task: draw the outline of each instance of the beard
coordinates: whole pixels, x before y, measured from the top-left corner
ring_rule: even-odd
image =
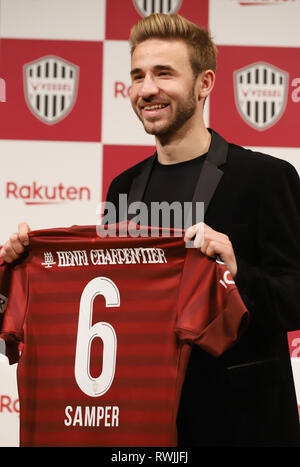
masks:
[[[149,134],[156,136],[166,137],[173,134],[179,130],[194,114],[196,110],[196,105],[197,103],[194,91],[194,85],[190,90],[187,96],[177,101],[177,107],[174,114],[172,118],[165,122],[160,123],[150,122],[142,118],[135,109],[135,112],[143,124],[145,131]]]

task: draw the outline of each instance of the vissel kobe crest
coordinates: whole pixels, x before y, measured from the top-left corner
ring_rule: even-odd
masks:
[[[274,125],[282,116],[286,107],[288,83],[289,77],[288,73],[270,64],[263,62],[258,62],[249,65],[234,72],[234,89],[236,105],[240,115],[244,121],[256,130],[262,131]]]
[[[79,67],[61,58],[54,56],[45,56],[24,65],[23,69],[24,79],[24,90],[26,102],[32,113],[40,120],[44,123],[51,125],[63,120],[71,111],[75,103],[77,95],[79,75]]]
[[[147,16],[153,13],[173,14],[177,12],[183,0],[134,0],[134,3],[137,9],[142,16]]]

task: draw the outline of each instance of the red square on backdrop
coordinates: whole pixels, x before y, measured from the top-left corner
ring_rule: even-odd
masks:
[[[157,149],[153,146],[120,146],[104,145],[103,149],[102,194],[102,200],[106,200],[107,191],[112,180],[118,175],[125,170],[152,155]]]
[[[296,147],[299,145],[299,113],[300,109],[299,48],[219,46],[219,60],[215,86],[210,97],[210,126],[230,141],[244,146]]]
[[[6,102],[0,106],[0,116],[1,120],[0,133],[0,139],[45,140],[88,141],[101,141],[101,119],[102,59],[102,42],[76,41],[2,39],[2,63],[1,76],[6,82]]]
[[[146,2],[139,0],[116,0],[112,1],[108,1],[106,5],[106,39],[115,40],[128,40],[131,27],[143,17],[139,10],[138,5],[142,8],[144,3],[150,7],[151,9],[153,2],[152,0],[146,0]],[[178,0],[178,8],[176,12],[193,22],[203,27],[208,28],[208,0],[186,0]],[[155,12],[159,12],[160,4],[165,5],[166,9],[168,3],[176,4],[176,0],[169,2],[166,0],[162,0],[162,2],[156,0],[154,3],[155,8]]]

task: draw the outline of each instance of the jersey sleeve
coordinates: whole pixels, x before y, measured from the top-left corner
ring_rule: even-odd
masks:
[[[187,254],[180,287],[178,305],[178,312],[175,330],[180,340],[188,343],[197,345],[207,352],[217,357],[235,343],[248,325],[248,312],[229,271],[224,264],[210,259],[194,249],[189,249]]]
[[[0,325],[0,338],[4,340],[6,345],[6,356],[8,357],[10,364],[16,363],[19,358],[19,346],[23,339],[24,338],[23,327],[27,306],[27,271],[24,263],[13,266],[3,263],[0,266],[0,300],[2,304],[1,308]]]

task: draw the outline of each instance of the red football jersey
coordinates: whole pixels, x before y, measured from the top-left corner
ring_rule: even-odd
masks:
[[[68,229],[53,229],[31,232],[28,256],[17,265],[1,270],[11,274],[9,281],[2,281],[0,292],[5,297],[5,282],[10,284],[0,337],[7,341],[8,349],[12,351],[12,343],[24,342],[18,368],[18,383],[20,402],[20,444],[24,446],[176,446],[176,417],[183,380],[192,344],[198,345],[204,350],[217,357],[237,339],[247,320],[248,314],[229,272],[224,265],[209,259],[193,248],[186,248],[182,237],[152,237],[123,235],[101,238],[97,235],[95,227],[73,227]],[[14,362],[14,353],[7,355]]]

